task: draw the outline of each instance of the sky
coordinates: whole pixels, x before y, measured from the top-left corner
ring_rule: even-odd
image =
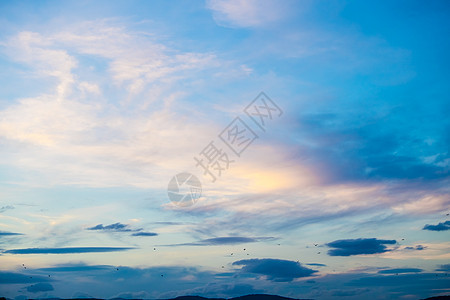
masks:
[[[446,1],[295,1],[291,0],[123,1],[2,1],[0,10],[0,296],[21,300],[29,298],[76,297],[157,299],[180,296],[231,297],[257,293],[316,299],[413,299],[450,294],[450,182],[449,178],[450,160],[450,3]]]

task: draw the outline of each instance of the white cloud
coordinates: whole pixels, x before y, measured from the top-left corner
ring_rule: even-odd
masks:
[[[202,126],[177,113],[176,102],[190,93],[176,85],[182,81],[184,85],[190,80],[198,80],[199,72],[218,66],[220,62],[211,54],[183,52],[168,48],[145,35],[131,32],[100,22],[85,22],[74,27],[62,29],[55,33],[45,34],[30,32],[21,32],[3,43],[9,56],[14,60],[30,68],[35,76],[41,78],[55,78],[57,82],[34,97],[18,99],[0,111],[0,138],[4,139],[6,145],[0,163],[24,170],[28,181],[34,185],[79,184],[90,186],[165,186],[170,174],[193,164],[191,154],[198,151],[198,145],[203,138],[202,132],[212,131],[211,126]],[[107,66],[106,70],[100,69],[86,77],[82,71],[97,69],[84,61],[86,56],[104,61]],[[33,170],[37,176],[30,175],[26,170]]]
[[[265,0],[209,0],[207,3],[207,7],[212,10],[214,19],[219,25],[229,27],[257,27],[269,25],[283,18],[287,12],[287,1]]]

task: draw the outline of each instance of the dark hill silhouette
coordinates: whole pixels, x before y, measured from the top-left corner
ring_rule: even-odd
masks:
[[[229,299],[232,300],[291,300],[295,298],[290,298],[273,295],[259,294],[251,294],[253,295],[249,295],[233,298]],[[296,299],[294,300],[298,300],[300,299]]]
[[[274,295],[258,294],[251,294],[253,295],[239,296],[241,297],[229,298],[228,300],[299,300],[301,299],[297,299],[284,297]],[[181,296],[183,297],[178,297],[174,299],[166,299],[169,300],[225,300],[227,299],[221,298],[206,298],[198,296]]]
[[[259,294],[253,294],[249,295],[226,299],[222,298],[208,298],[197,296],[181,296],[176,298],[166,299],[164,300],[302,300],[300,299],[296,299],[273,295]],[[431,297],[424,299],[420,300],[450,300],[450,294],[445,296],[439,296]],[[54,298],[54,300],[103,300],[105,299],[91,298],[82,298],[84,299],[76,298],[68,299]],[[116,300],[138,300],[136,299],[131,299],[113,298]],[[12,299],[1,297],[0,296],[0,300],[10,300]],[[29,299],[32,300],[34,299]]]
[[[208,298],[197,296],[181,296],[174,299],[179,300],[225,300],[227,299],[221,298]],[[174,300],[172,299],[167,299],[170,300]]]

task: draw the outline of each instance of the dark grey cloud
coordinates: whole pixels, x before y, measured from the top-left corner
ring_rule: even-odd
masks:
[[[441,222],[436,225],[432,225],[426,224],[423,228],[423,230],[436,231],[443,231],[450,230],[450,221],[444,221],[446,222]]]
[[[52,285],[48,283],[38,283],[27,287],[26,288],[27,291],[33,293],[51,291],[55,290],[54,289]]]
[[[124,251],[134,249],[136,249],[131,247],[64,247],[60,248],[35,248],[15,249],[7,250],[2,253],[15,254],[66,254],[85,253],[108,252]]]
[[[356,239],[350,239],[338,240],[331,242],[325,245],[335,249],[331,249],[328,251],[328,255],[333,256],[347,256],[356,255],[371,254],[382,253],[390,251],[385,245],[396,244],[396,240],[381,240],[374,238],[360,238]]]
[[[438,271],[450,272],[450,264],[442,264],[444,265],[439,265],[441,266],[437,269],[435,270]]]
[[[279,281],[284,282],[291,281],[296,278],[307,277],[318,271],[307,268],[303,266],[297,262],[287,260],[275,259],[248,259],[246,260],[240,260],[232,263],[236,266],[243,266],[241,271],[254,274],[265,275],[269,280],[274,281]]]
[[[156,236],[159,234],[152,232],[135,232],[137,233],[133,233],[132,236]]]
[[[116,223],[104,226],[103,224],[99,224],[95,226],[87,228],[87,230],[95,231],[114,232],[134,232],[130,235],[133,236],[145,236],[147,237],[152,236],[156,236],[159,234],[152,232],[144,232],[142,228],[135,229],[129,228],[129,224],[123,224],[119,222]]]
[[[224,245],[233,245],[238,244],[253,243],[268,240],[272,240],[276,238],[272,237],[253,237],[255,238],[248,237],[235,236],[231,237],[219,237],[207,239],[202,240],[197,242],[177,244],[167,245],[164,246],[203,246]]]
[[[11,236],[24,235],[21,233],[9,232],[1,231],[0,232],[0,236]]]
[[[112,224],[105,226],[102,225],[104,224],[99,224],[93,227],[87,228],[87,230],[101,230],[110,231],[127,232],[134,231],[134,230],[127,228],[130,226],[127,224],[123,224],[119,222],[117,223]]]
[[[327,266],[325,264],[317,263],[309,263],[305,265],[314,266],[320,266],[318,267]]]
[[[410,246],[403,248],[406,250],[424,250],[428,247],[421,245],[417,245],[414,247]]]
[[[7,210],[14,209],[15,207],[11,205],[8,205],[0,207],[0,213],[2,213]]]
[[[41,276],[35,276],[25,275],[20,273],[10,272],[6,272],[0,271],[0,284],[23,284],[41,282],[45,282],[50,281],[47,277]]]
[[[410,273],[419,273],[423,271],[422,269],[416,268],[393,268],[395,269],[390,269],[382,270],[377,273],[382,274],[393,274]]]

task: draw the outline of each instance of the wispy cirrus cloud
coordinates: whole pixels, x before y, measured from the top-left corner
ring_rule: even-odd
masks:
[[[47,185],[51,181],[62,183],[74,182],[99,186],[147,185],[152,182],[159,187],[165,180],[165,176],[155,176],[154,180],[149,180],[153,172],[148,172],[148,168],[157,168],[160,175],[175,168],[187,164],[182,158],[169,154],[180,153],[194,147],[191,131],[202,132],[211,130],[200,126],[193,119],[190,128],[179,116],[173,104],[190,94],[186,87],[178,86],[182,80],[195,80],[192,75],[217,68],[220,64],[214,54],[188,52],[172,49],[145,35],[131,31],[106,21],[98,20],[70,26],[44,34],[38,32],[24,31],[17,33],[2,43],[4,52],[14,61],[30,68],[30,72],[39,77],[52,79],[46,89],[32,97],[18,99],[0,111],[0,137],[5,138],[11,147],[16,142],[29,144],[30,148],[24,149],[23,157],[28,157],[26,163],[20,164],[22,169],[46,170],[46,176],[39,176],[33,183]],[[9,165],[19,157],[10,151],[3,161]],[[175,148],[172,140],[178,140]],[[129,182],[124,182],[123,178],[129,178]],[[147,96],[139,97],[143,93]]]
[[[273,240],[276,238],[272,237],[247,237],[235,236],[233,237],[219,237],[201,240],[197,242],[187,243],[176,244],[170,245],[165,245],[168,246],[204,246],[225,245],[232,245],[249,243],[253,243],[262,241]]]
[[[208,8],[213,12],[214,19],[219,25],[229,27],[256,27],[269,26],[273,23],[282,19],[287,15],[289,11],[287,8],[290,1],[286,1],[282,2],[273,0],[259,0],[261,1],[253,0],[235,0],[231,1],[223,0],[208,0],[206,3]]]

